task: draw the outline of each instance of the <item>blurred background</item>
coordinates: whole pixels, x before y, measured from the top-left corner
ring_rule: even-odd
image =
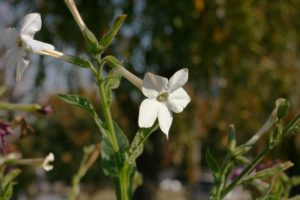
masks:
[[[300,36],[300,0],[262,0],[258,1],[192,0],[179,1],[161,0],[77,0],[76,4],[88,27],[99,37],[107,31],[115,17],[122,14],[127,14],[127,19],[113,44],[106,53],[115,55],[134,73],[142,78],[145,72],[152,72],[168,78],[180,68],[187,67],[190,71],[189,82],[185,88],[193,100],[181,115],[174,115],[174,122],[171,128],[169,140],[159,131],[154,132],[146,145],[144,153],[138,160],[138,169],[143,173],[144,185],[137,190],[134,199],[206,199],[212,184],[212,178],[208,172],[203,153],[209,147],[218,160],[222,161],[226,148],[228,124],[235,124],[239,144],[250,138],[260,127],[273,109],[276,99],[280,97],[287,98],[291,103],[292,107],[287,120],[291,119],[300,109]],[[22,152],[24,157],[47,154],[51,150],[56,156],[54,170],[46,174],[27,168],[18,181],[16,199],[64,199],[71,182],[71,178],[78,168],[84,146],[99,142],[100,135],[92,119],[83,111],[65,103],[57,98],[56,93],[76,93],[88,99],[99,109],[99,99],[91,73],[85,69],[81,69],[51,58],[30,55],[31,63],[21,82],[15,83],[15,68],[5,68],[3,56],[5,51],[1,47],[0,68],[0,82],[7,87],[7,92],[0,99],[13,102],[51,104],[54,110],[52,114],[42,117],[37,115],[17,113],[27,119],[34,131],[10,145],[10,149],[16,149]],[[56,49],[69,54],[85,56],[85,46],[80,31],[63,1],[59,0],[0,0],[0,29],[17,26],[23,16],[31,12],[41,12],[43,24],[42,30],[35,35],[36,39],[53,44]],[[123,78],[120,87],[115,92],[112,108],[114,117],[131,139],[137,128],[138,107],[144,96],[134,87]],[[83,180],[83,184],[81,199],[114,199],[111,182],[101,172],[100,159],[91,169]],[[291,175],[300,174],[300,137],[295,135],[285,139],[283,143],[269,155],[268,159],[290,160],[296,165],[287,172]],[[267,141],[261,140],[251,153],[255,154],[265,145]],[[2,118],[13,118],[15,113],[1,113]],[[300,192],[295,188],[294,193]]]

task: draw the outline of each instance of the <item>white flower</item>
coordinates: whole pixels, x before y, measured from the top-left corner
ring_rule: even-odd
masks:
[[[7,57],[7,61],[6,66],[13,66],[17,65],[17,72],[16,77],[17,81],[20,81],[22,76],[26,69],[29,63],[30,62],[24,58],[28,52],[38,53],[43,50],[53,50],[54,46],[40,41],[34,40],[34,34],[41,29],[42,22],[41,21],[41,17],[39,13],[33,13],[26,15],[23,19],[21,23],[20,30],[13,28],[8,28],[4,31],[3,38],[3,42],[8,50],[6,55]]]
[[[49,164],[52,162],[53,162],[55,158],[54,159],[54,155],[53,153],[49,153],[47,157],[45,158],[43,163],[43,167],[45,171],[49,171],[53,169],[53,165]]]
[[[172,123],[173,117],[171,112],[177,113],[181,113],[190,101],[190,97],[189,96],[182,87],[186,83],[188,79],[188,70],[189,69],[185,68],[178,71],[169,79],[150,73],[146,74],[143,80],[142,92],[148,98],[143,101],[140,106],[139,113],[139,117],[138,122],[140,127],[144,127],[147,128],[152,126],[157,118],[158,118],[159,125],[164,134],[168,137],[168,133]]]

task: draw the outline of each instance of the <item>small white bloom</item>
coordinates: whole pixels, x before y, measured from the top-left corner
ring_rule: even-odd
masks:
[[[22,76],[26,69],[29,63],[30,62],[24,58],[28,52],[38,53],[43,50],[53,50],[54,46],[40,41],[34,40],[34,34],[41,29],[42,22],[41,21],[41,17],[39,13],[30,13],[24,17],[21,23],[20,29],[11,28],[7,28],[4,32],[3,36],[2,41],[8,50],[6,55],[7,57],[7,61],[6,66],[13,66],[17,65],[17,72],[16,77],[17,81],[20,81]]]
[[[55,158],[54,159],[54,155],[53,153],[49,153],[47,157],[45,158],[43,163],[43,167],[45,171],[49,171],[53,169],[53,165],[49,164],[52,162],[53,162]]]
[[[138,122],[140,127],[150,128],[158,117],[159,125],[164,134],[168,137],[168,133],[172,123],[173,119],[172,112],[177,113],[181,113],[190,101],[190,97],[189,96],[182,87],[186,83],[188,79],[188,70],[189,69],[185,68],[178,71],[169,79],[150,73],[146,74],[143,80],[142,92],[148,98],[143,101],[140,106],[139,113],[139,117]]]

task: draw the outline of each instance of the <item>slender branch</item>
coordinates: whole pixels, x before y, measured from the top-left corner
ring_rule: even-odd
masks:
[[[262,151],[254,160],[253,162],[248,164],[248,165],[237,178],[232,181],[229,185],[229,186],[226,187],[221,194],[221,199],[225,197],[239,182],[255,168],[257,164],[259,164],[265,155],[269,152],[270,148],[270,147],[269,143]]]

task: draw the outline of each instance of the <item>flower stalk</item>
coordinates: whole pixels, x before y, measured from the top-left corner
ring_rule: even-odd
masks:
[[[1,100],[0,105],[0,109],[11,110],[15,110],[29,112],[33,112],[40,111],[42,108],[42,106],[38,104],[17,104],[6,102],[2,102]]]

